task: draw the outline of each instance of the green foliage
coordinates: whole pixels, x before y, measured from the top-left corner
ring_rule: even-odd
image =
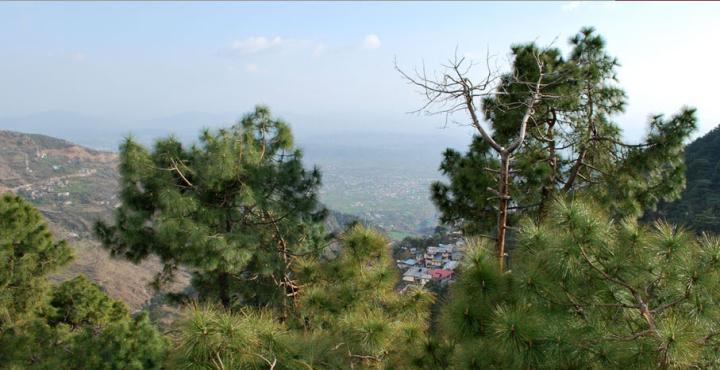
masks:
[[[105,369],[109,370],[132,369],[136,370],[153,369],[162,369],[165,360],[166,340],[150,321],[145,313],[133,318],[127,318],[110,322],[102,331],[97,334],[90,330],[85,330],[74,338],[70,351],[71,355],[67,357],[68,362],[66,369]]]
[[[294,368],[288,365],[289,354],[287,348],[291,343],[287,329],[266,312],[257,311],[252,309],[244,309],[239,312],[231,312],[219,307],[209,305],[207,306],[192,306],[188,309],[175,338],[177,345],[171,355],[170,363],[172,368],[203,369],[216,368],[239,369],[264,369],[274,362],[282,364],[282,368]]]
[[[597,207],[580,201],[556,203],[549,211],[548,219],[541,223],[526,220],[519,232],[510,272],[500,273],[486,249],[474,243],[463,266],[460,280],[451,288],[451,298],[443,314],[443,334],[446,339],[456,343],[452,361],[454,368],[668,368],[711,367],[718,362],[716,335],[720,329],[717,325],[720,314],[718,276],[720,240],[708,237],[696,240],[683,231],[664,223],[658,223],[651,227],[640,226],[631,217],[616,223]]]
[[[626,150],[624,158],[612,171],[603,177],[603,186],[595,186],[594,192],[613,206],[613,210],[622,215],[642,216],[645,211],[654,210],[658,203],[662,201],[668,202],[679,198],[686,185],[685,174],[686,167],[683,160],[684,142],[696,128],[695,108],[683,108],[681,112],[667,120],[661,115],[656,115],[651,119],[649,131],[642,145],[638,146],[632,146]]]
[[[320,369],[355,368],[401,368],[410,366],[412,359],[421,355],[425,335],[428,309],[433,297],[426,291],[415,290],[399,295],[393,290],[398,278],[389,258],[388,241],[375,231],[357,225],[352,227],[341,236],[339,254],[328,259],[317,257],[306,259],[295,268],[299,280],[303,286],[296,306],[297,314],[288,315],[289,321],[277,310],[246,307],[236,312],[209,305],[190,307],[180,325],[179,333],[173,339],[176,345],[171,355],[172,367],[260,369],[275,364],[276,369],[316,368]]]
[[[542,63],[544,76],[543,97],[533,110],[524,144],[514,156],[510,188],[514,211],[511,216],[522,214],[543,218],[552,199],[560,195],[583,192],[601,198],[614,214],[640,216],[645,210],[652,209],[661,200],[671,200],[677,198],[684,185],[683,176],[684,166],[680,159],[684,142],[696,126],[695,109],[686,108],[668,121],[657,115],[651,119],[648,133],[644,141],[636,146],[623,143],[620,129],[612,117],[623,111],[626,99],[624,91],[617,86],[616,72],[619,62],[607,54],[604,41],[592,28],[585,28],[569,41],[571,50],[565,58],[558,48],[541,48],[533,43],[514,46],[512,72],[502,77],[497,90],[503,93],[482,100],[482,110],[494,136],[502,146],[517,137],[520,120],[526,109],[523,103],[531,93],[524,81],[536,81],[538,77],[538,60]],[[495,209],[498,160],[482,138],[475,137],[467,153],[460,153],[449,148],[439,169],[449,178],[449,183],[437,182],[431,188],[433,200],[441,212],[441,222],[457,224],[470,233],[486,232],[495,225],[497,214]],[[511,217],[511,223],[516,222],[518,217]]]
[[[462,223],[465,230],[472,233],[486,230],[494,226],[493,217],[495,213],[492,200],[488,195],[488,188],[493,188],[496,184],[495,180],[485,169],[498,167],[498,160],[491,154],[489,145],[479,136],[475,136],[468,152],[464,155],[452,149],[447,149],[444,154],[444,159],[440,166],[440,171],[451,180],[447,184],[439,181],[433,183],[431,187],[432,199],[441,213],[440,218],[441,222],[448,224]]]
[[[40,213],[19,197],[7,194],[0,196],[0,335],[9,326],[32,317],[46,299],[47,287],[45,276],[70,261],[72,257],[70,248],[63,241],[55,242]]]
[[[317,202],[317,190],[320,184],[319,170],[306,171],[303,167],[301,151],[293,147],[293,139],[287,124],[272,117],[266,107],[258,107],[233,127],[215,132],[204,131],[196,145],[186,148],[173,137],[157,141],[153,150],[148,150],[129,139],[120,147],[121,207],[117,210],[114,225],[97,224],[95,230],[111,253],[137,261],[156,254],[165,265],[164,274],[158,277],[158,284],[169,278],[180,264],[194,270],[193,284],[203,298],[219,298],[224,306],[229,307],[232,303],[262,305],[287,305],[287,294],[294,290],[288,263],[292,255],[316,253],[321,249],[322,228],[320,224],[326,212]]]
[[[48,304],[40,309],[38,315],[28,322],[16,325],[0,339],[0,354],[6,359],[6,363],[19,368],[56,369],[160,369],[165,357],[165,339],[143,313],[132,319],[123,304],[106,296],[99,287],[82,276],[65,282],[53,288],[52,297]]]
[[[5,194],[0,200],[0,243],[3,265],[0,271],[1,281],[0,300],[0,362],[3,368],[20,369],[159,369],[164,357],[164,340],[161,335],[149,322],[145,316],[131,318],[123,304],[106,296],[99,287],[81,276],[50,288],[45,276],[71,259],[70,248],[63,242],[55,242],[40,214],[20,198]]]
[[[648,218],[663,218],[671,222],[684,225],[697,232],[703,232],[720,233],[720,194],[717,189],[720,189],[720,143],[720,128],[715,128],[704,136],[694,141],[685,148],[684,162],[686,166],[687,185],[679,200],[669,203],[664,201],[659,205],[656,213],[651,214]]]
[[[301,278],[309,287],[300,297],[301,326],[326,333],[333,338],[341,354],[347,354],[346,364],[362,364],[373,367],[387,367],[400,366],[418,353],[424,341],[432,295],[424,290],[414,289],[399,295],[394,289],[399,279],[391,258],[388,241],[376,231],[356,225],[343,234],[340,240],[340,254],[334,259],[309,261],[298,271]]]
[[[62,283],[54,289],[50,303],[50,309],[44,314],[47,318],[49,324],[54,325],[64,324],[72,328],[86,327],[90,329],[102,328],[112,322],[128,318],[128,313],[125,305],[121,302],[110,298],[100,290],[98,286],[83,276],[79,276],[71,280]]]
[[[158,282],[170,277],[176,268],[183,266],[194,272],[193,285],[204,303],[190,307],[171,338],[173,343],[168,366],[175,368],[342,368],[347,367],[398,368],[419,354],[425,338],[428,309],[433,297],[428,292],[415,289],[400,296],[394,291],[398,276],[389,253],[389,242],[377,232],[356,224],[340,236],[340,244],[329,247],[321,223],[326,213],[316,200],[321,177],[317,169],[308,172],[302,167],[301,153],[292,146],[292,137],[287,124],[272,118],[267,108],[259,107],[231,129],[203,133],[198,144],[186,149],[173,138],[158,141],[151,152],[128,139],[121,148],[121,207],[117,210],[114,225],[97,224],[96,231],[111,253],[137,261],[156,254],[166,267]],[[89,299],[74,311],[84,318],[82,307],[102,304]]]

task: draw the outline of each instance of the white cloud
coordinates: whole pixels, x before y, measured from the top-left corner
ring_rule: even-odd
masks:
[[[245,71],[249,73],[253,73],[257,72],[258,68],[257,64],[246,64],[245,67]]]
[[[367,49],[376,49],[380,47],[381,46],[381,42],[379,38],[376,34],[368,34],[364,39],[363,43],[363,47]]]
[[[330,45],[318,40],[295,38],[286,38],[278,36],[266,37],[268,36],[254,36],[241,39],[233,42],[225,48],[219,51],[217,55],[228,57],[243,57],[249,62],[256,62],[256,57],[261,55],[276,54],[280,53],[285,54],[291,53],[296,54],[305,54],[314,57],[318,57],[330,54],[335,54],[347,52],[355,50],[359,47],[363,49],[377,49],[381,47],[381,42],[379,38],[376,34],[369,34],[364,37],[360,46],[353,43],[342,45]],[[244,69],[248,71],[249,64],[247,64]]]
[[[563,12],[570,12],[576,9],[580,6],[582,2],[580,1],[568,1],[563,4],[561,8]]]
[[[233,42],[230,48],[232,52],[242,55],[249,55],[278,48],[282,46],[286,41],[282,37],[277,36],[270,38],[262,36],[255,36],[253,37],[249,37],[245,39]]]

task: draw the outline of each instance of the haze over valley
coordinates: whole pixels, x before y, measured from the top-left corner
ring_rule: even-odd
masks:
[[[437,222],[436,210],[429,197],[429,187],[432,182],[442,179],[438,169],[444,150],[448,147],[463,151],[471,135],[458,127],[429,129],[418,126],[418,134],[401,134],[392,128],[394,122],[386,122],[387,131],[375,130],[362,131],[356,128],[341,130],[310,130],[297,133],[296,140],[303,151],[306,166],[319,165],[324,180],[320,192],[321,199],[331,209],[361,217],[383,228],[395,239],[411,235],[424,235],[432,231]],[[144,145],[151,146],[156,139],[172,135],[189,144],[195,142],[202,128],[230,127],[239,118],[215,114],[190,113],[123,124],[106,119],[67,112],[46,112],[28,116],[0,118],[0,129],[54,136],[92,149],[115,152],[124,138],[130,135]],[[409,114],[406,119],[411,120],[417,117]]]

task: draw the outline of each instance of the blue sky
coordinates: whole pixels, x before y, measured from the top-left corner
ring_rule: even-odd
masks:
[[[355,129],[400,132],[436,132],[443,120],[438,117],[417,117],[405,114],[420,105],[423,99],[393,71],[394,58],[408,70],[424,61],[427,66],[437,66],[453,54],[456,47],[462,55],[482,57],[487,49],[503,60],[511,44],[535,40],[566,47],[566,40],[583,26],[594,26],[606,38],[609,51],[621,60],[620,84],[630,95],[628,111],[618,119],[630,139],[641,136],[649,113],[674,113],[684,104],[698,107],[702,134],[720,123],[720,76],[716,66],[720,56],[720,3],[670,3],[484,2],[432,3],[426,2],[252,3],[242,2],[70,3],[48,2],[33,3],[17,2],[0,5],[0,116],[20,116],[49,111],[65,111],[118,120],[145,120],[188,112],[197,112],[236,117],[258,103],[268,104],[276,112],[292,121],[296,131]],[[449,132],[466,136],[467,128],[449,128]]]

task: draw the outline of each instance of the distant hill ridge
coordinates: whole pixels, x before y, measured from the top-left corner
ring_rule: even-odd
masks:
[[[669,203],[660,203],[657,212],[652,213],[648,218],[663,218],[674,224],[683,225],[697,232],[703,232],[720,233],[720,125],[685,147],[686,176],[687,182],[686,187],[679,200]]]

